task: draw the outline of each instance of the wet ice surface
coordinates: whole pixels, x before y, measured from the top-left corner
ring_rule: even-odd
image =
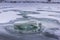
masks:
[[[25,7],[26,8],[22,7],[20,8],[20,7],[2,7],[2,8],[0,8],[0,40],[58,40],[57,37],[59,38],[60,35],[60,32],[59,31],[60,31],[60,14],[59,14],[60,9],[58,9],[58,7],[56,7],[54,4],[53,7],[52,6],[46,6],[42,4],[41,6],[44,6],[43,8],[41,7],[39,9],[37,8],[36,9],[34,7],[31,8],[29,7],[27,8]],[[29,20],[29,19],[35,19],[41,22],[42,24],[45,27],[43,32],[49,32],[49,33],[57,35],[56,37],[52,38],[51,37],[47,37],[42,34],[39,33],[38,34],[27,34],[27,35],[22,34],[22,35],[20,34],[20,36],[15,35],[7,31],[7,30],[5,30],[5,27],[10,24],[12,25],[13,23],[17,21],[22,21],[22,20],[25,21],[25,20]],[[42,11],[37,11],[37,10],[42,10]],[[14,6],[15,6],[15,5]],[[37,6],[36,7],[37,7]],[[54,7],[55,6],[55,7]],[[30,8],[30,9],[29,8]],[[33,10],[32,10],[33,9]],[[59,40],[60,40],[60,39]]]

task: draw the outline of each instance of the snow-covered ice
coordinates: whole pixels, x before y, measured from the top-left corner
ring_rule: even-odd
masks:
[[[12,25],[12,24],[14,24],[14,22],[18,21],[18,20],[23,20],[24,21],[24,20],[28,20],[28,19],[36,19],[36,20],[39,20],[45,28],[44,28],[44,31],[49,30],[47,32],[51,33],[58,36],[60,36],[60,6],[59,6],[60,4],[43,4],[42,2],[41,4],[20,4],[18,3],[18,4],[14,4],[13,5],[9,3],[8,5],[7,3],[4,4],[2,3],[0,4],[0,34],[2,36],[3,39],[6,36],[6,37],[12,38],[10,40],[40,40],[41,39],[41,40],[57,40],[52,38],[48,38],[46,36],[45,37],[44,36],[40,36],[40,34],[37,34],[36,35],[34,34],[34,35],[20,35],[20,36],[17,36],[12,34],[11,33],[7,32],[7,30],[4,29],[7,26],[7,23],[8,23],[8,26]],[[52,30],[50,28],[58,28],[59,30]],[[10,25],[9,22],[13,22]],[[8,40],[8,38],[5,39],[5,40]],[[36,13],[34,14],[34,13]],[[27,17],[25,18],[25,17]],[[3,35],[3,34],[5,34]],[[25,37],[23,38],[23,37]],[[7,36],[6,35],[7,35]],[[59,39],[60,40],[60,39]]]

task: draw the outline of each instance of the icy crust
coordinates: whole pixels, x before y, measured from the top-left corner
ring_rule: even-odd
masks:
[[[1,14],[0,14],[1,17],[0,18],[3,18],[3,19],[0,19],[1,22],[1,24],[4,24],[4,25],[0,25],[0,26],[3,26],[4,27],[3,29],[10,34],[9,35],[13,34],[12,35],[16,35],[16,34],[20,36],[20,32],[21,34],[28,34],[28,35],[31,34],[32,35],[32,34],[37,34],[38,33],[38,34],[43,34],[45,37],[49,37],[50,38],[50,36],[49,35],[51,35],[52,34],[53,38],[58,39],[59,36],[60,36],[60,19],[58,15],[59,15],[59,13],[55,13],[50,11],[50,12],[47,12],[47,11],[40,11],[40,12],[37,12],[37,11],[35,12],[35,11],[22,11],[19,9],[18,8],[13,8],[13,9],[11,8],[6,10],[6,9],[2,9],[2,10],[0,10]],[[36,26],[36,29],[33,29],[33,27],[32,28],[27,24],[30,23],[29,21],[28,23],[24,24],[24,21],[26,21],[26,20],[35,19],[35,20],[38,20],[42,24],[42,26],[40,25],[42,28],[39,27],[40,27],[35,25],[33,22],[34,26]],[[22,29],[20,27],[21,24],[23,26]],[[14,23],[18,21],[17,25]],[[17,25],[18,25],[19,27],[16,28]],[[37,25],[37,22],[35,21]],[[26,26],[26,28],[23,27]],[[1,28],[0,31],[2,30],[3,31]],[[45,35],[48,34],[48,36]],[[23,21],[22,23],[21,21]],[[32,31],[31,29],[33,29]],[[54,37],[55,35],[56,37]],[[8,13],[6,14],[6,13]],[[55,14],[57,14],[55,15]],[[2,16],[4,16],[2,17]],[[9,20],[7,21],[7,20]],[[22,30],[22,29],[24,29]],[[53,13],[53,14],[52,13]],[[13,15],[14,15],[14,16]],[[8,16],[8,17],[7,16]],[[3,17],[4,17],[4,18]],[[4,19],[4,20],[3,19]],[[7,22],[7,23],[6,22]],[[6,23],[6,24],[5,24]],[[10,24],[9,23],[10,23]],[[31,23],[32,24],[32,23]],[[30,27],[30,28],[29,27]],[[30,30],[29,30],[30,29]],[[40,29],[40,30],[39,30]]]
[[[1,18],[0,16],[1,19],[0,20],[1,22],[0,23],[6,23],[12,20],[15,20],[19,18],[28,18],[27,14],[40,14],[40,13],[33,11],[35,12],[31,11],[23,11],[16,8],[17,9],[11,9],[13,8],[9,9],[2,9],[0,10],[1,14],[0,13]],[[13,15],[14,15],[14,16],[13,17]]]
[[[28,21],[18,21],[17,23],[13,23],[15,24],[11,26],[10,24],[10,26],[6,26],[5,30],[6,28],[6,32],[7,31],[13,34],[37,34],[35,33],[39,34],[42,30],[41,23],[38,23],[38,20],[37,22],[33,20],[34,21],[30,21],[26,20]]]
[[[40,19],[36,19],[39,20],[38,23],[38,24],[41,23],[40,27],[41,26],[40,28],[39,25],[35,31],[34,28],[32,32],[32,30],[27,30],[31,28],[29,28],[30,26],[26,24],[36,24],[37,26],[37,22],[35,21],[36,22],[32,22],[35,20],[31,21],[26,20],[24,21],[25,20],[21,21],[17,21],[13,24],[15,25],[12,25],[8,26],[10,25],[6,26],[6,31],[7,31],[12,34],[36,34],[37,33],[38,34],[43,33],[44,35],[45,32],[49,32],[51,34],[57,35],[58,36],[56,32],[56,31],[59,31],[60,30],[59,26],[60,24],[57,20],[53,19],[46,18],[42,18]],[[23,26],[21,30],[19,28],[21,26],[19,25]],[[25,30],[24,26],[24,24],[26,28],[27,27]],[[19,27],[17,27],[15,26],[19,26]],[[15,27],[15,29],[13,28]],[[48,25],[47,26],[47,24],[48,24]],[[54,25],[55,25],[55,26],[54,27]],[[58,33],[59,33],[60,32],[58,32]]]

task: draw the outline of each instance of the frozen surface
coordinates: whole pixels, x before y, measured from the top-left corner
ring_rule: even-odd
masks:
[[[22,18],[22,16],[15,15],[17,14],[15,13],[19,14],[17,12],[13,12],[12,11],[8,12],[2,12],[0,15],[0,23],[10,22],[8,21],[13,20],[17,18]]]
[[[60,37],[60,6],[59,6],[60,4],[43,4],[41,3],[41,4],[14,4],[13,5],[9,3],[9,4],[5,3],[4,4],[2,3],[0,4],[0,37],[1,39],[0,40],[58,40],[59,39],[47,37],[43,35],[40,35],[40,33],[37,34],[31,34],[29,35],[28,33],[27,35],[20,35],[20,36],[14,35],[9,32],[8,32],[4,29],[8,25],[8,26],[11,26],[9,24],[11,24],[12,25],[14,22],[19,21],[21,20],[22,21],[22,20],[24,21],[29,19],[36,19],[36,20],[39,20],[45,28],[43,32],[48,32],[57,36],[55,36],[59,38]],[[33,6],[32,6],[33,5]],[[54,28],[55,28],[55,29]],[[60,39],[59,40],[60,40]]]

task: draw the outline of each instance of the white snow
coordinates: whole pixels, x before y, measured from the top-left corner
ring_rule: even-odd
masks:
[[[30,16],[34,18],[38,18],[38,19],[43,18],[42,20],[40,21],[44,27],[46,27],[46,30],[47,28],[54,28],[56,27],[60,29],[60,24],[59,23],[60,23],[60,12],[59,11],[60,11],[60,6],[59,6],[60,4],[14,4],[12,5],[12,4],[3,4],[4,5],[0,4],[1,7],[1,9],[0,9],[0,23],[5,23],[11,21],[11,20],[15,20],[16,18],[22,18],[22,16],[19,16],[17,14],[21,14],[22,13],[16,12],[16,11],[8,11],[8,12],[4,12],[4,10],[11,10],[14,9],[14,10],[21,10],[21,11],[35,11],[41,14],[27,14],[27,16]],[[3,26],[2,27],[0,26],[0,30],[1,32],[7,33],[7,32],[5,32],[6,30],[5,31]],[[54,33],[60,35],[60,32],[59,32],[60,30],[57,31],[57,32]],[[11,8],[2,8],[2,7],[6,6],[6,7],[11,7]],[[50,21],[50,20],[57,20],[59,23],[58,23],[56,21],[54,22],[54,21]],[[39,8],[40,10],[44,10],[44,11],[37,11]],[[51,19],[47,21],[46,19]],[[44,18],[46,18],[44,19]],[[58,12],[57,11],[58,11]],[[52,16],[51,16],[52,15]]]
[[[22,18],[22,16],[20,16],[16,15],[20,13],[17,12],[9,11],[7,12],[2,12],[0,15],[0,23],[6,23],[10,21],[11,20],[15,20],[17,18]]]

